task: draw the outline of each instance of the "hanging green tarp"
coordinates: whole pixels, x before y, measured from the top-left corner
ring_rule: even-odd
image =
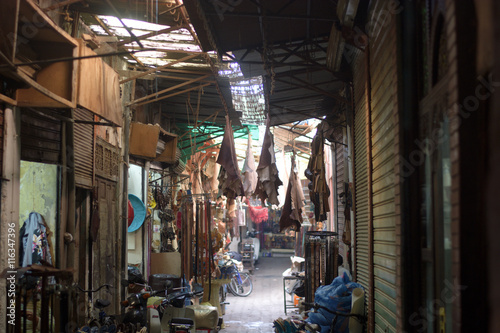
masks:
[[[212,123],[208,123],[197,127],[198,128],[193,129],[194,126],[186,124],[176,124],[178,131],[176,131],[178,135],[182,135],[187,132],[182,138],[178,140],[178,146],[181,151],[181,159],[185,162],[189,159],[192,154],[197,152],[199,148],[203,146],[205,142],[211,139],[216,139],[220,143],[224,134],[224,126]],[[259,129],[257,125],[246,125],[242,126],[233,126],[234,134],[235,139],[248,139],[248,133],[251,133],[252,139],[257,140],[259,139]]]

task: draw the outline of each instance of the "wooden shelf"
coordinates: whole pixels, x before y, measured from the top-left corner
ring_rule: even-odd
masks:
[[[77,62],[73,60],[55,63],[47,61],[62,58],[75,58],[78,54],[78,42],[59,27],[31,0],[3,0],[0,16],[0,27],[6,40],[3,44],[1,50],[4,56],[0,59],[0,64],[5,65],[2,70],[2,74],[8,76],[26,84],[27,88],[16,89],[15,99],[18,106],[68,108],[76,108],[76,84]],[[32,63],[25,65],[15,65],[21,63]]]

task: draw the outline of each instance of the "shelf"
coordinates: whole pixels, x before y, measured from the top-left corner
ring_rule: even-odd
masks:
[[[2,46],[2,59],[0,63],[2,67],[2,74],[25,84],[27,88],[16,89],[15,98],[17,106],[38,107],[72,108],[76,107],[76,84],[77,62],[73,60],[57,62],[49,62],[49,60],[61,58],[75,58],[78,54],[78,42],[59,27],[31,0],[5,0],[1,3],[3,9],[0,14],[0,28],[7,37]]]

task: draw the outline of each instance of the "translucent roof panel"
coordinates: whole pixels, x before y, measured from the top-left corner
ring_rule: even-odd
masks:
[[[239,65],[240,64],[234,63],[229,63],[225,69],[219,71],[220,76],[229,78],[231,89],[233,105],[236,111],[242,112],[241,122],[246,124],[263,125],[265,124],[265,100],[262,76],[259,76],[248,79],[244,78]]]
[[[147,66],[152,65],[161,66],[177,60],[179,56],[172,55],[172,53],[201,53],[202,49],[197,44],[188,29],[181,27],[176,30],[172,30],[165,33],[153,34],[171,28],[170,26],[130,19],[124,19],[122,20],[126,27],[124,27],[117,17],[100,15],[98,17],[104,26],[97,24],[90,25],[90,28],[98,35],[104,36],[108,35],[107,30],[120,40],[129,41],[131,36],[127,28],[130,29],[135,36],[139,37],[147,35],[152,35],[139,41],[146,50],[134,54],[135,58]],[[178,63],[172,66],[178,68],[182,67],[201,68],[208,67],[208,65],[194,61]],[[140,50],[139,45],[134,41],[130,41],[123,46],[129,50]],[[134,59],[129,59],[129,63],[136,63]]]

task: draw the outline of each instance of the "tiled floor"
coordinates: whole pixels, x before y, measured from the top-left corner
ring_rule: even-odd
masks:
[[[220,333],[270,333],[274,332],[273,325],[273,321],[280,317],[285,318],[283,295],[283,285],[282,274],[286,269],[291,267],[291,262],[290,257],[264,257],[260,258],[253,275],[253,292],[247,297],[237,297],[228,293],[227,300],[230,304],[226,305],[226,314],[223,316],[225,327]],[[290,315],[290,309],[287,314]]]

